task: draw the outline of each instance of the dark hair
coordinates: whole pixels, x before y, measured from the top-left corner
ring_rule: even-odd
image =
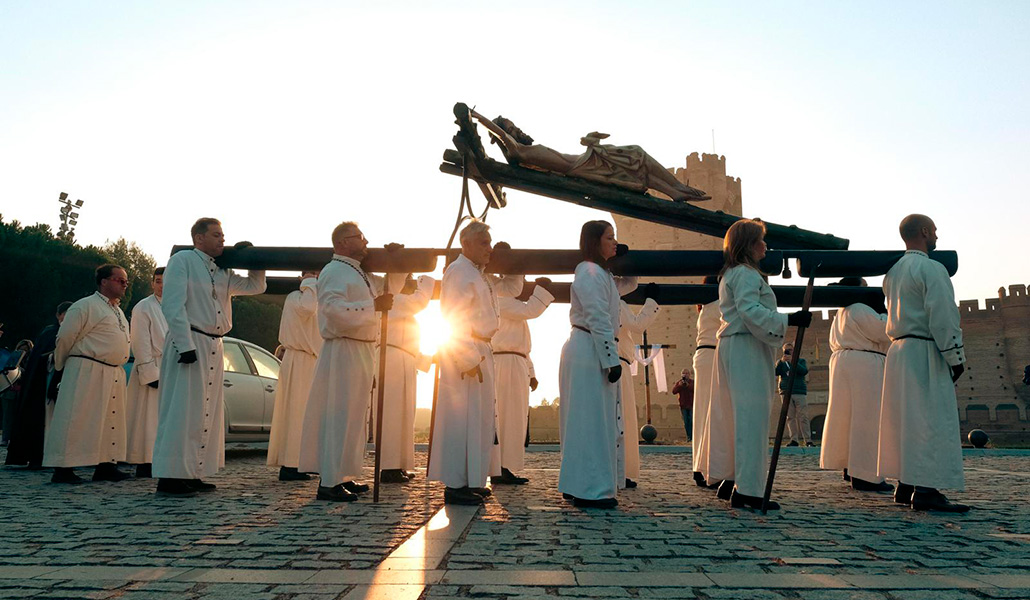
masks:
[[[125,270],[121,266],[114,264],[108,263],[97,268],[95,272],[95,283],[99,286],[102,281],[111,277],[115,269],[120,269]]]
[[[70,301],[64,301],[57,306],[55,314],[58,315],[62,315],[66,313],[73,303]]]
[[[158,276],[159,275],[163,275],[165,271],[165,267],[159,267],[155,269],[154,273],[154,277]]]
[[[210,225],[221,225],[220,221],[214,218],[204,217],[206,218],[201,218],[196,221],[191,228],[191,240],[193,236],[206,234]]]
[[[601,238],[604,234],[606,230],[610,228],[614,229],[611,224],[603,220],[587,221],[582,227],[579,244],[579,248],[583,259],[587,261],[593,262],[607,269],[607,260],[602,257],[600,247]]]

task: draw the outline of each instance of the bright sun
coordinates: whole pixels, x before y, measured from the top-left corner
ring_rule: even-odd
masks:
[[[420,327],[420,352],[430,356],[436,353],[437,349],[445,343],[450,338],[450,328],[440,311],[439,302],[431,302],[427,308],[416,315],[416,319]]]

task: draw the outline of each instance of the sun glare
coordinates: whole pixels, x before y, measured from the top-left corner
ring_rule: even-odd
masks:
[[[431,302],[427,308],[415,316],[420,328],[420,352],[430,356],[436,353],[441,346],[446,343],[450,336],[449,326],[440,311],[439,302]]]

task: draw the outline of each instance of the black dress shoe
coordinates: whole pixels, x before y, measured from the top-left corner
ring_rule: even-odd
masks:
[[[895,503],[905,505],[911,505],[914,492],[914,487],[899,481],[899,482],[895,490],[893,498]]]
[[[816,445],[814,442],[810,441],[809,441],[805,443],[806,448],[807,447],[815,447]]]
[[[519,477],[506,468],[502,468],[502,474],[499,476],[491,476],[490,479],[491,483],[509,485],[522,485],[529,482],[529,478]]]
[[[913,510],[922,511],[931,511],[955,513],[962,513],[970,511],[970,507],[966,505],[950,502],[943,494],[936,490],[929,491],[915,491],[912,497],[912,506]]]
[[[392,484],[399,483],[407,483],[409,479],[401,469],[390,469],[381,471],[380,479],[381,483],[388,483]]]
[[[306,481],[311,479],[310,475],[304,473],[300,473],[297,468],[281,466],[278,478],[281,481]]]
[[[402,469],[402,473],[407,479],[412,480],[416,478],[417,477],[417,473],[409,471],[403,470]]]
[[[851,481],[852,488],[857,491],[863,491],[883,493],[894,492],[894,486],[884,481],[877,483],[869,482],[852,476]]]
[[[55,468],[51,481],[51,483],[66,484],[80,484],[85,482],[85,480],[74,473],[73,468]]]
[[[197,491],[203,493],[207,492],[211,492],[215,490],[217,486],[214,484],[204,482],[199,479],[193,479],[189,480],[186,480],[188,485]]]
[[[574,500],[574,496],[570,495],[572,494],[563,493],[562,492],[562,496],[564,500],[570,501]]]
[[[357,500],[358,496],[344,489],[343,483],[332,487],[326,487],[319,485],[316,495],[316,499],[321,500],[337,502],[352,502]]]
[[[798,447],[799,445],[799,443],[797,441],[793,440],[787,444],[787,447]]]
[[[153,464],[149,463],[142,464],[136,465],[135,474],[135,478],[152,478],[152,465]]]
[[[156,494],[160,496],[177,497],[190,497],[198,495],[198,491],[188,484],[187,480],[168,478],[159,478],[157,487]]]
[[[635,488],[639,485],[635,481],[629,478],[625,478],[625,488],[630,489]]]
[[[96,466],[91,480],[95,482],[101,481],[118,482],[131,478],[130,474],[120,471],[117,467],[115,463],[101,463]]]
[[[478,495],[483,498],[488,497],[492,495],[492,489],[485,487],[471,487],[466,488],[473,493]]]
[[[583,499],[573,497],[573,505],[578,508],[612,509],[618,507],[618,502],[616,498],[607,498],[594,500],[590,499]]]
[[[843,469],[843,479],[846,483],[851,481],[851,477],[848,472],[848,468],[844,468],[846,469]]]
[[[762,497],[746,496],[734,491],[731,498],[731,507],[736,508],[749,508],[755,510],[761,510],[762,506]],[[766,503],[766,510],[779,510],[781,505],[771,500]]]
[[[703,473],[694,470],[693,475],[693,480],[698,487],[708,487]]]
[[[444,498],[446,504],[465,505],[478,505],[483,504],[483,497],[471,491],[470,488],[454,488],[446,487]]]
[[[349,492],[353,494],[358,494],[368,492],[370,488],[367,484],[359,484],[353,481],[347,481],[342,484],[343,488]]]
[[[718,489],[717,498],[724,500],[730,500],[733,493],[733,490],[735,483],[733,480],[724,480],[720,485]]]

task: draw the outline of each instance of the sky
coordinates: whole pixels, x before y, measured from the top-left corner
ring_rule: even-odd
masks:
[[[898,249],[897,223],[909,212],[927,213],[938,223],[941,249],[958,250],[961,266],[953,280],[958,299],[995,298],[999,287],[1028,282],[1026,234],[1030,164],[1030,3],[1022,2],[502,2],[112,2],[8,0],[0,4],[0,212],[5,220],[58,225],[59,192],[84,200],[76,233],[79,242],[100,244],[124,236],[163,261],[173,244],[188,243],[188,227],[201,215],[221,218],[229,242],[247,239],[257,245],[328,246],[331,229],[342,220],[358,220],[373,246],[397,241],[412,247],[445,246],[457,208],[461,181],[437,170],[454,133],[452,106],[460,100],[490,116],[504,114],[546,146],[577,153],[579,136],[595,130],[611,133],[610,143],[640,145],[667,167],[683,166],[691,151],[724,154],[729,174],[742,179],[744,214],[849,238],[853,249]],[[607,215],[550,199],[509,191],[509,207],[489,214],[495,238],[523,248],[574,248],[582,222]],[[568,330],[567,307],[554,306],[531,326],[540,387],[531,403],[557,396],[557,358]],[[428,403],[424,381],[418,403]]]

